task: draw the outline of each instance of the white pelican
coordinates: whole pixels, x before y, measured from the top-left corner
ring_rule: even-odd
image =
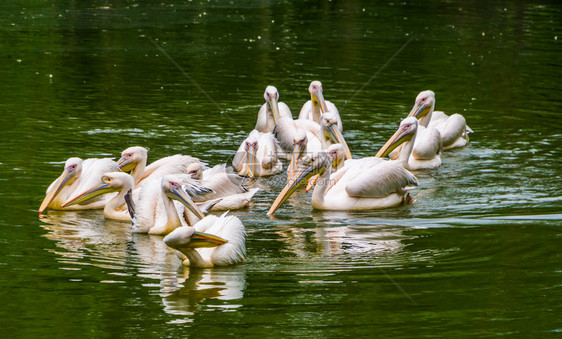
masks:
[[[438,153],[440,152],[440,143],[436,141],[439,132],[433,135],[433,143],[417,143],[418,125],[418,120],[413,117],[409,117],[401,121],[400,125],[396,131],[381,148],[374,157],[380,158],[385,157],[395,150],[398,152],[392,161],[396,161],[409,170],[415,170],[425,168],[435,168],[441,166],[441,159]],[[430,128],[427,131],[435,130]],[[426,136],[431,135],[429,132]]]
[[[304,119],[311,120],[319,124],[320,124],[321,120],[321,115],[327,112],[331,112],[336,116],[338,129],[341,131],[343,130],[342,123],[338,110],[334,104],[329,101],[325,101],[323,96],[323,92],[322,83],[319,81],[312,81],[309,86],[308,90],[311,96],[311,100],[307,101],[303,106],[299,114],[299,119]]]
[[[181,252],[187,259],[183,261],[184,265],[193,267],[208,268],[218,266],[226,266],[238,264],[244,261],[246,253],[246,248],[245,244],[246,234],[245,228],[241,221],[235,216],[227,216],[228,211],[219,217],[210,215],[201,220],[192,227],[181,227],[176,229],[164,238],[164,242],[169,246]]]
[[[188,172],[194,180],[196,180],[203,186],[213,191],[205,195],[205,199],[210,200],[219,198],[221,199],[217,204],[212,207],[212,210],[231,210],[243,208],[248,206],[253,195],[259,191],[259,188],[248,189],[243,185],[247,179],[233,172],[232,166],[227,168],[225,164],[217,165],[209,169],[204,170],[203,165],[199,163],[194,163],[188,166]]]
[[[76,196],[88,190],[99,183],[99,179],[103,173],[110,171],[118,171],[119,169],[117,164],[109,158],[100,159],[94,158],[83,160],[80,158],[74,157],[68,159],[65,163],[63,172],[47,189],[45,197],[39,209],[39,215],[47,208],[61,210],[101,209],[111,197],[100,198],[90,201],[86,204],[76,205],[68,207],[62,207],[66,202],[72,199]]]
[[[432,169],[441,166],[441,159],[440,155],[443,149],[439,131],[433,127],[423,128],[414,117],[408,117],[401,122],[398,131],[387,141],[388,147],[400,145],[396,147],[391,147],[391,152],[385,149],[387,145],[383,146],[377,155],[383,157],[387,155],[393,160],[400,160],[405,168],[409,170]],[[400,143],[393,142],[393,140],[400,140]]]
[[[337,143],[331,145],[327,148],[326,152],[332,159],[331,167],[332,169],[332,175],[340,169],[345,165],[346,161],[355,161],[352,159],[345,160],[344,148],[342,144]],[[309,180],[306,188],[306,192],[313,188],[320,174],[317,174]]]
[[[284,103],[279,101],[279,91],[273,86],[269,86],[265,89],[264,96],[266,103],[262,105],[259,111],[255,129],[256,130],[263,133],[272,132],[276,123],[282,118],[294,119],[288,106]]]
[[[428,127],[432,127],[439,130],[444,150],[465,146],[469,143],[469,138],[468,134],[473,132],[466,124],[465,118],[461,115],[457,113],[448,116],[444,113],[440,111],[434,111],[435,101],[435,95],[433,91],[428,90],[419,93],[415,100],[415,104],[408,116],[419,118],[421,126]]]
[[[165,157],[153,162],[147,166],[148,153],[148,149],[138,146],[134,146],[126,149],[122,152],[121,158],[117,162],[122,171],[127,172],[131,172],[136,187],[139,187],[143,185],[143,181],[150,177],[160,177],[167,174],[185,174],[187,168],[191,163],[200,162],[200,160],[190,156],[178,154],[176,155]]]
[[[149,180],[141,190],[139,200],[134,208],[133,231],[139,233],[166,235],[178,227],[192,225],[204,217],[204,214],[194,202],[192,197],[202,200],[201,196],[210,191],[210,190],[195,183],[188,174],[173,174],[164,176],[159,180]],[[178,201],[182,204],[174,204],[174,200]],[[190,218],[188,211],[192,213]]]
[[[134,204],[131,200],[128,205],[125,199],[132,199],[138,201],[138,197],[140,190],[135,191],[136,199],[132,197],[134,186],[134,182],[132,176],[123,172],[107,172],[101,178],[102,184],[98,185],[67,202],[64,206],[72,206],[79,203],[88,201],[98,196],[106,194],[110,192],[119,192],[112,199],[107,202],[104,208],[104,215],[106,219],[110,219],[126,221],[131,221],[132,219],[131,215],[133,211],[129,211],[128,206],[134,207]]]
[[[300,161],[305,154],[327,149],[332,143],[340,143],[344,149],[344,154],[347,160],[352,158],[351,153],[340,129],[337,128],[338,117],[333,112],[329,112],[322,115],[320,119],[320,125],[310,120],[300,119],[295,120],[281,119],[276,126],[274,130],[275,136],[279,142],[280,147],[285,151],[292,154],[290,164],[287,172],[289,180],[293,176]]]
[[[295,176],[295,180],[290,180],[279,194],[267,213],[270,216],[290,195],[296,191],[299,185],[316,174],[320,174],[312,194],[312,209],[329,210],[363,210],[387,208],[397,206],[410,200],[408,193],[408,186],[417,186],[418,182],[415,176],[405,169],[400,163],[373,157],[347,160],[345,166],[331,176],[331,157],[323,151],[311,155],[303,160],[303,165]]]
[[[232,161],[232,165],[239,174],[247,176],[251,178],[273,175],[282,172],[282,164],[278,156],[277,143],[272,133],[261,133],[256,130],[252,130],[247,138],[241,144]]]
[[[197,184],[186,174],[170,175],[159,178],[150,179],[142,189],[133,191],[134,183],[131,175],[121,172],[112,172],[103,174],[102,179],[103,183],[76,197],[65,204],[70,206],[88,201],[98,196],[113,192],[119,192],[105,206],[103,211],[105,218],[124,221],[133,221],[134,230],[139,233],[165,234],[175,227],[186,224],[193,224],[204,216],[207,211],[217,200],[202,204],[193,203],[193,198],[198,198],[202,195],[207,194],[210,190]],[[178,200],[188,207],[187,211],[180,203],[175,203],[169,199]],[[173,189],[179,185],[181,189]]]

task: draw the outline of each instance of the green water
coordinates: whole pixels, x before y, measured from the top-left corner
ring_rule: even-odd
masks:
[[[562,189],[561,112],[562,5],[555,2],[493,1],[346,2],[80,1],[25,2],[5,1],[0,4],[1,77],[0,124],[0,280],[2,332],[10,337],[164,337],[203,336],[334,337],[338,336],[431,337],[479,336],[550,337],[562,332]],[[150,147],[150,160],[177,153],[194,155],[212,164],[227,162],[253,127],[266,85],[275,85],[295,116],[309,96],[306,90],[311,79],[323,81],[325,98],[338,105],[344,124],[344,134],[355,157],[372,156],[396,128],[421,90],[432,89],[436,94],[436,109],[464,114],[474,132],[469,147],[445,154],[441,168],[416,173],[421,184],[413,194],[416,204],[382,211],[356,212],[312,212],[309,194],[296,194],[271,218],[265,214],[283,185],[283,175],[256,182],[261,189],[249,209],[231,213],[241,218],[248,231],[246,264],[228,268],[186,269],[158,237],[132,233],[129,224],[104,220],[102,212],[49,212],[41,220],[36,215],[47,186],[58,176],[67,157],[116,157],[129,145]]]

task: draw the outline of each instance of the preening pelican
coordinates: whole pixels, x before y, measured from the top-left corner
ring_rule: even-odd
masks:
[[[98,198],[87,203],[73,206],[62,207],[68,201],[97,185],[102,174],[109,171],[118,171],[119,169],[117,164],[109,158],[98,159],[94,158],[83,160],[80,158],[74,157],[68,159],[65,163],[63,172],[48,188],[44,199],[39,209],[39,215],[47,208],[61,210],[101,209],[111,197]]]
[[[340,117],[339,112],[335,105],[329,101],[325,101],[323,96],[323,92],[322,83],[319,81],[312,81],[309,86],[308,90],[311,96],[311,100],[307,101],[303,106],[299,114],[299,119],[311,120],[319,124],[320,124],[321,120],[321,115],[327,112],[331,112],[336,116],[338,129],[342,132],[343,128],[342,121]]]
[[[387,155],[393,160],[397,160],[401,161],[404,167],[409,170],[430,169],[439,167],[441,163],[440,155],[443,149],[439,131],[431,127],[425,128],[419,124],[415,117],[408,117],[402,121],[397,131],[381,149],[377,155],[383,157]]]
[[[217,204],[212,207],[212,210],[231,210],[243,208],[249,206],[250,201],[259,188],[248,189],[243,185],[247,179],[233,172],[232,166],[227,168],[225,164],[217,165],[209,169],[204,170],[203,166],[199,163],[194,163],[188,166],[188,174],[195,180],[203,186],[213,191],[205,195],[205,199],[210,200],[221,198]]]
[[[330,210],[362,210],[387,208],[397,206],[409,200],[407,193],[409,187],[419,185],[416,177],[404,168],[400,163],[373,157],[348,160],[345,165],[332,176],[331,171],[331,157],[323,151],[311,155],[303,160],[303,164],[296,175],[294,180],[290,180],[277,197],[267,214],[270,215],[297,190],[298,186],[316,174],[320,174],[312,194],[312,205],[313,209]]]
[[[269,86],[265,89],[264,96],[266,103],[262,105],[258,113],[257,124],[256,122],[255,130],[265,133],[272,132],[276,123],[282,118],[294,119],[288,106],[284,103],[279,101],[279,91],[273,86]]]
[[[320,125],[310,120],[302,119],[293,120],[281,119],[276,126],[274,130],[275,136],[279,142],[280,147],[285,151],[291,154],[291,160],[287,172],[289,180],[293,176],[300,161],[305,154],[327,149],[332,143],[340,143],[344,149],[345,159],[351,159],[351,153],[340,129],[337,128],[337,116],[331,112],[323,114],[320,118]]]
[[[246,175],[251,178],[257,177],[268,176],[282,172],[282,164],[278,157],[277,143],[272,133],[261,133],[256,130],[252,130],[247,138],[241,144],[231,163],[238,173],[242,175]]]
[[[245,244],[246,234],[245,228],[241,221],[236,217],[232,216],[227,216],[228,211],[219,217],[210,215],[201,220],[192,227],[181,227],[176,229],[164,238],[164,242],[169,246],[181,252],[187,258],[182,263],[187,266],[206,268],[218,266],[226,266],[238,264],[244,261],[246,253],[246,248]]]
[[[469,143],[469,138],[468,134],[473,132],[466,124],[465,118],[461,115],[457,113],[448,116],[444,113],[440,111],[434,111],[435,101],[435,95],[433,91],[428,90],[419,93],[415,100],[415,104],[408,116],[409,117],[417,117],[420,121],[420,125],[427,127],[432,127],[439,130],[444,150],[465,146]]]
[[[148,149],[138,146],[134,146],[123,150],[121,158],[118,160],[118,164],[122,171],[126,172],[130,171],[135,183],[135,187],[140,187],[144,184],[143,181],[150,177],[158,178],[167,174],[183,174],[187,173],[187,166],[196,162],[202,162],[198,159],[190,156],[178,154],[176,155],[165,157],[153,162],[147,166],[148,153]]]

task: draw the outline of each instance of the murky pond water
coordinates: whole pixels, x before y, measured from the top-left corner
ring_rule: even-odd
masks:
[[[548,336],[562,332],[562,258],[559,247],[562,239],[562,136],[560,88],[562,19],[560,3],[428,1],[375,4],[342,2],[216,2],[108,1],[31,3],[7,1],[0,4],[2,47],[0,119],[0,193],[2,328],[13,337],[101,337],[257,335],[280,336],[493,336],[497,335]],[[344,134],[355,157],[373,156],[408,112],[417,93],[428,88],[436,92],[436,109],[464,114],[474,132],[469,147],[445,153],[440,169],[416,172],[420,185],[413,193],[415,204],[381,211],[351,212],[321,212],[310,209],[310,194],[297,193],[270,218],[265,214],[284,183],[283,174],[253,183],[261,189],[249,209],[231,212],[242,220],[248,230],[246,264],[226,268],[184,269],[175,253],[164,245],[161,237],[132,233],[128,223],[105,220],[101,211],[73,212],[49,211],[40,219],[36,213],[48,184],[58,176],[67,157],[116,157],[129,145],[150,147],[150,160],[177,153],[194,155],[212,164],[229,162],[238,146],[253,127],[266,85],[275,85],[295,116],[309,96],[307,88],[311,80],[322,80],[325,98],[337,104],[344,122]]]

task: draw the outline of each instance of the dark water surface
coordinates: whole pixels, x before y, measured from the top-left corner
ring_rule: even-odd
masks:
[[[163,337],[239,335],[283,336],[488,337],[500,335],[547,337],[562,333],[562,153],[561,149],[562,5],[556,2],[484,1],[347,2],[79,1],[24,2],[5,1],[0,4],[1,75],[0,126],[0,258],[1,328],[11,337]],[[132,233],[128,223],[104,220],[102,212],[49,212],[40,220],[36,213],[48,185],[61,171],[67,157],[116,157],[129,145],[150,147],[150,160],[177,153],[192,154],[212,164],[226,163],[253,126],[266,85],[275,85],[295,116],[309,96],[307,90],[310,80],[322,80],[325,97],[337,105],[344,121],[344,134],[355,157],[372,156],[396,128],[421,90],[432,89],[436,94],[436,109],[464,114],[474,132],[469,147],[446,153],[441,168],[416,173],[421,185],[414,192],[415,204],[382,211],[356,212],[312,212],[309,194],[295,194],[271,219],[265,214],[283,184],[283,175],[256,181],[261,190],[248,210],[236,211],[248,230],[246,263],[235,267],[210,269],[183,269],[174,252],[163,244],[160,237]],[[150,39],[183,68],[183,74]]]

